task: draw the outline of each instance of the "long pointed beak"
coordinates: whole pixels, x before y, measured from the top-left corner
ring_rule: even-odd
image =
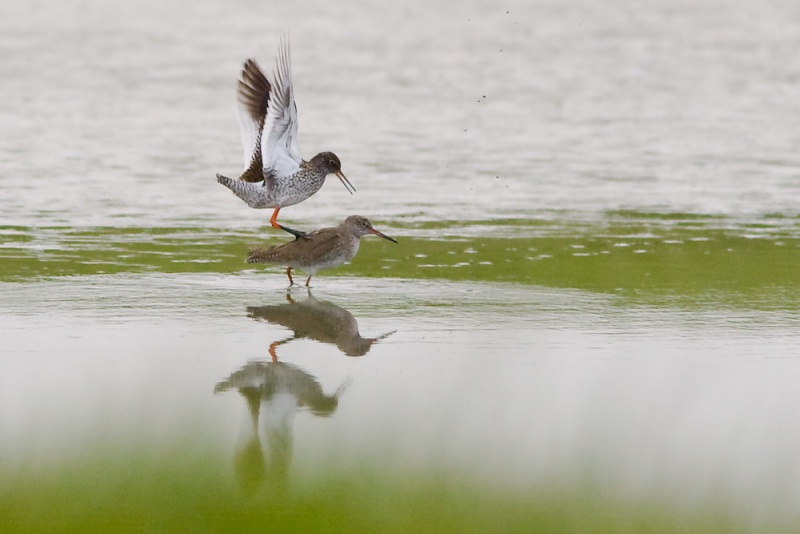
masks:
[[[340,180],[349,192],[352,194],[356,191],[355,189],[346,177],[341,171],[336,171],[335,174]]]
[[[373,234],[381,237],[394,243],[399,243],[393,238],[388,236],[377,230],[373,228],[371,231]]]

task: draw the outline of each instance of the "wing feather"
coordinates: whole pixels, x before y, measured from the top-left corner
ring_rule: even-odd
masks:
[[[288,41],[281,40],[272,86],[272,90],[267,105],[266,117],[261,138],[261,151],[265,173],[280,177],[291,175],[298,171],[302,160],[297,149],[297,110],[294,98],[291,70],[290,54]]]

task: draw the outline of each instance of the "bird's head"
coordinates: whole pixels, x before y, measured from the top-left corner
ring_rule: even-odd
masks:
[[[397,243],[396,240],[375,229],[367,218],[357,215],[351,215],[345,220],[345,224],[352,228],[354,233],[359,237],[369,234],[376,235],[392,242]]]
[[[312,159],[312,163],[325,171],[325,174],[335,174],[350,193],[355,192],[355,188],[350,183],[341,170],[341,162],[337,155],[331,152],[323,152],[318,154]]]

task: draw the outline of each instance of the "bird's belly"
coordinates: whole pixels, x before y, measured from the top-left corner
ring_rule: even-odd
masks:
[[[243,197],[241,198],[251,207],[257,209],[276,208],[278,205],[273,195],[269,194],[268,189],[262,186],[259,186],[250,192],[247,198]]]
[[[290,206],[298,204],[304,201],[316,193],[321,187],[322,183],[315,183],[302,180],[290,179],[283,179],[275,189],[274,194],[276,203],[282,207]]]
[[[347,261],[347,258],[340,256],[331,257],[316,261],[298,261],[296,265],[297,268],[307,272],[314,271],[323,271],[326,269],[332,269],[342,264]]]
[[[343,255],[331,255],[331,256],[315,261],[298,261],[292,266],[301,270],[312,276],[318,272],[340,266],[346,262],[347,258]]]
[[[356,254],[358,250],[360,242],[358,239],[342,244],[329,252],[321,257],[312,258],[299,258],[293,266],[302,270],[312,276],[320,271],[337,267],[352,259]]]

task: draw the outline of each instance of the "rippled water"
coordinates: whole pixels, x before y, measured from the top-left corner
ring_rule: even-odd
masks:
[[[110,449],[120,455],[169,450],[181,443],[245,487],[276,478],[291,487],[322,472],[436,473],[518,495],[555,488],[584,488],[631,505],[655,502],[678,514],[720,506],[743,529],[797,524],[800,486],[796,457],[800,273],[800,100],[800,3],[776,0],[758,3],[649,1],[465,3],[334,3],[170,2],[145,0],[80,5],[46,2],[0,5],[0,124],[0,340],[0,495],[19,495],[19,487],[51,487],[59,477],[35,478]],[[214,181],[215,172],[234,176],[242,164],[234,92],[241,61],[252,56],[269,67],[283,33],[291,36],[301,155],[333,149],[358,192],[351,196],[334,180],[308,201],[281,211],[283,220],[304,229],[333,224],[352,212],[368,216],[400,245],[366,241],[353,264],[318,276],[311,296],[304,290],[287,291],[281,269],[252,269],[241,262],[249,246],[283,239],[265,226],[269,213],[250,209]],[[37,500],[20,497],[19,526],[36,524],[21,512]],[[120,480],[136,482],[137,474],[113,471]]]
[[[327,148],[338,153],[359,194],[351,197],[335,182],[304,204],[285,210],[287,219],[326,225],[353,211],[388,220],[453,220],[544,216],[553,210],[598,213],[621,209],[722,214],[736,218],[778,214],[797,218],[800,201],[796,87],[800,71],[796,2],[775,0],[762,4],[712,2],[704,6],[655,0],[631,5],[613,2],[510,2],[504,6],[416,4],[376,8],[367,2],[262,6],[205,1],[187,7],[175,2],[120,2],[75,8],[54,3],[5,6],[2,27],[3,123],[8,134],[1,140],[4,219],[9,224],[183,224],[188,219],[214,226],[250,226],[266,216],[248,209],[214,182],[214,172],[235,173],[241,165],[234,88],[242,57],[253,56],[270,66],[281,33],[290,32],[300,120],[300,152],[307,157]]]

